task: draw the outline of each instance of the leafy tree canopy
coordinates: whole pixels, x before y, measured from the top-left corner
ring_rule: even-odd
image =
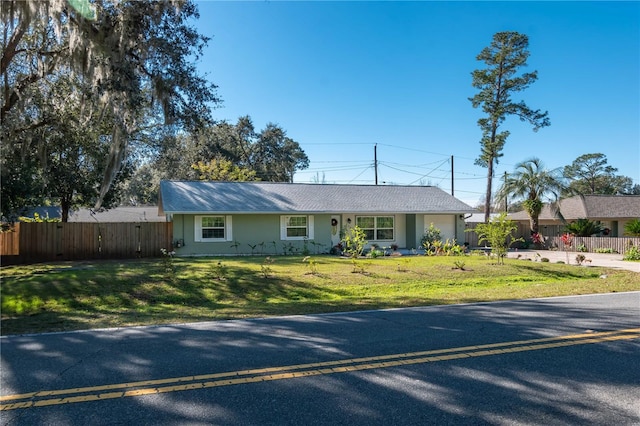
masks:
[[[269,123],[262,131],[256,131],[250,116],[243,116],[234,124],[223,122],[203,128],[196,132],[164,136],[153,159],[135,173],[129,183],[123,202],[141,202],[145,200],[157,199],[157,194],[160,180],[167,179],[196,180],[200,179],[223,180],[253,180],[291,182],[295,171],[308,167],[309,161],[299,143],[287,137],[284,129],[277,125]]]
[[[223,158],[218,160],[214,158],[208,162],[200,161],[191,167],[198,172],[200,180],[219,181],[237,181],[241,182],[257,180],[255,171],[235,165],[229,160]]]
[[[504,264],[504,257],[506,257],[509,246],[518,241],[525,241],[521,238],[514,239],[513,234],[518,228],[516,223],[508,219],[506,213],[502,213],[490,219],[488,223],[479,224],[473,229],[464,230],[466,232],[476,232],[478,236],[478,243],[486,242],[491,246],[491,250],[498,258],[498,262]]]
[[[582,155],[575,159],[572,164],[564,167],[563,174],[570,182],[565,192],[567,196],[575,195],[602,194],[614,195],[619,193],[624,194],[630,194],[634,193],[633,180],[629,177],[614,174],[619,170],[608,164],[608,161],[605,155],[601,153],[591,153]]]
[[[219,102],[214,86],[196,72],[195,63],[209,39],[202,36],[189,24],[189,20],[198,17],[197,8],[192,0],[142,1],[95,0],[89,3],[83,0],[8,0],[2,2],[1,17],[3,54],[0,66],[3,77],[3,96],[0,107],[0,121],[3,141],[2,160],[3,167],[18,154],[27,161],[46,148],[49,135],[34,131],[49,126],[62,125],[54,108],[65,101],[56,95],[54,88],[60,79],[70,76],[83,84],[82,95],[79,99],[79,121],[85,121],[91,132],[96,133],[107,148],[106,161],[100,165],[101,179],[96,190],[96,206],[101,205],[132,150],[131,144],[151,126],[167,126],[174,129],[194,130],[211,121],[210,109]],[[86,120],[86,113],[92,114],[92,120]]]
[[[624,227],[624,231],[625,235],[632,236],[640,236],[640,219],[634,219],[627,222]]]
[[[530,227],[531,233],[538,233],[539,229],[539,218],[545,199],[550,198],[555,202],[559,197],[564,186],[562,177],[559,169],[550,170],[546,169],[543,162],[537,158],[532,158],[517,164],[513,173],[507,176],[497,195],[498,200],[502,200],[507,197],[511,197],[522,202],[523,207],[530,216]]]
[[[580,218],[570,223],[565,226],[565,232],[576,236],[583,237],[588,237],[592,235],[601,233],[605,229],[599,221],[592,221],[588,219],[584,218]]]

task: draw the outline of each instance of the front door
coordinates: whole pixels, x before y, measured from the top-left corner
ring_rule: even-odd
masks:
[[[332,248],[340,243],[340,237],[341,219],[340,215],[332,215],[331,218],[331,236]]]

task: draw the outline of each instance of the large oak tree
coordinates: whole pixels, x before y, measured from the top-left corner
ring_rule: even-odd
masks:
[[[0,68],[2,75],[2,97],[0,101],[0,124],[2,128],[2,160],[3,185],[14,170],[7,166],[18,159],[32,165],[35,158],[39,160],[41,173],[45,171],[44,157],[38,154],[45,150],[49,141],[50,129],[68,129],[68,123],[57,121],[61,115],[51,108],[65,104],[66,98],[56,98],[54,88],[63,77],[82,82],[82,94],[78,112],[92,114],[92,120],[76,119],[85,123],[87,136],[108,147],[96,187],[96,207],[101,205],[134,147],[130,147],[149,126],[178,130],[193,130],[211,122],[210,110],[219,102],[214,85],[196,72],[195,64],[208,40],[192,27],[190,20],[198,17],[197,8],[191,0],[139,1],[96,0],[91,3],[95,14],[72,7],[85,7],[90,3],[77,0],[17,0],[2,2],[1,15],[3,53]],[[28,185],[29,176],[12,180],[32,189],[38,185]]]

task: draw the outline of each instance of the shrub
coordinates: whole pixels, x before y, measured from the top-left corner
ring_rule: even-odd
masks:
[[[175,280],[176,269],[174,264],[174,260],[173,256],[175,255],[175,251],[169,251],[165,248],[161,248],[162,257],[161,259],[163,272],[167,280],[171,281]]]
[[[398,261],[397,267],[397,271],[402,272],[407,272],[408,270],[409,259],[407,258],[402,258],[399,263]]]
[[[640,261],[640,249],[636,246],[631,246],[625,253],[623,257],[623,260],[632,261]]]
[[[451,240],[447,239],[442,246],[442,251],[445,255],[449,256],[451,255],[455,256],[459,256],[463,255],[465,251],[463,247],[457,244],[456,240],[455,239]]]
[[[544,257],[539,260],[542,262],[548,262],[550,261],[549,258]],[[562,263],[564,263],[563,261]]]
[[[344,248],[344,252],[348,253],[350,257],[358,257],[362,255],[364,248],[367,243],[366,236],[365,232],[359,226],[354,226],[343,231],[343,236],[341,242]]]
[[[317,262],[309,256],[305,256],[302,261],[307,263],[309,269],[309,273],[315,276],[318,272],[317,266]]]
[[[503,213],[498,216],[490,220],[489,223],[477,225],[475,229],[471,229],[464,231],[475,231],[478,235],[478,242],[481,243],[485,241],[491,245],[492,253],[498,257],[498,263],[504,263],[504,258],[507,254],[508,240],[517,229],[517,225],[512,221],[508,219],[506,213]],[[523,240],[519,238],[517,239],[512,239],[511,244]]]
[[[271,267],[275,260],[268,256],[269,257],[266,257],[261,265],[261,271],[264,277],[265,278],[269,278],[273,271]]]
[[[640,236],[640,219],[634,219],[626,223],[624,227],[625,235],[634,236]]]
[[[374,258],[382,257],[385,256],[385,252],[383,250],[377,249],[372,249],[369,253],[369,257]]]
[[[595,253],[606,253],[610,254],[615,253],[617,252],[611,248],[597,248],[593,251],[595,251]]]
[[[581,218],[565,226],[565,232],[569,233],[573,235],[582,237],[586,237],[603,232],[604,228],[600,222],[601,221],[592,221],[588,219]]]
[[[217,262],[217,263],[212,266],[212,274],[215,280],[222,280],[226,279],[227,269],[227,267],[220,261]]]
[[[61,218],[50,218],[48,212],[47,212],[46,216],[42,216],[35,212],[33,218],[27,217],[21,216],[23,217],[19,217],[19,221],[22,222],[43,223],[61,222]]]
[[[369,262],[365,262],[361,260],[359,260],[355,257],[352,257],[351,260],[353,268],[352,273],[355,273],[366,274],[366,269],[370,264]]]
[[[454,262],[454,269],[457,269],[464,270],[465,262],[461,260],[457,260],[455,261]]]
[[[441,233],[440,229],[435,227],[433,223],[431,223],[428,229],[426,229],[424,234],[421,239],[421,244],[425,249],[425,254],[431,254],[438,249],[437,248],[436,245],[442,241]]]

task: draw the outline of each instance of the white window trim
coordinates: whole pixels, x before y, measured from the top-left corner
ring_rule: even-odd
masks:
[[[314,240],[314,215],[301,215],[291,214],[293,215],[280,216],[280,238],[282,241],[301,240]],[[307,236],[303,237],[302,236],[292,237],[287,237],[287,226],[286,226],[288,218],[292,218],[293,217],[307,217]]]
[[[233,241],[232,232],[232,216],[228,215],[198,215],[194,217],[194,242],[222,242]],[[206,217],[223,217],[225,222],[225,238],[202,238],[202,219]]]
[[[378,232],[377,222],[377,218],[382,217],[391,217],[393,220],[393,228],[379,228],[382,229],[392,229],[393,233],[393,239],[387,239],[379,240],[374,238],[370,241],[383,241],[387,242],[396,240],[396,219],[395,215],[359,215],[355,217],[355,223],[357,224],[358,218],[365,217],[374,217],[374,228],[362,228],[363,230],[368,229],[373,229],[374,237],[376,237]]]

